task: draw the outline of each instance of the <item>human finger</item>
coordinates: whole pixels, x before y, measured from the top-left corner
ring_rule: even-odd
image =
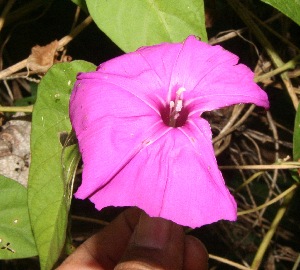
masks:
[[[73,269],[90,270],[106,270],[113,269],[122,256],[127,246],[136,225],[138,223],[139,217],[142,211],[137,208],[130,208],[121,213],[118,217],[102,230],[87,240],[80,246],[76,250],[76,251],[69,256],[57,270],[69,270]]]
[[[207,270],[208,268],[208,254],[206,249],[202,242],[196,238],[190,235],[186,235],[185,240],[184,260],[183,265],[183,269],[186,270]]]
[[[146,270],[161,269],[166,270],[170,269],[175,270],[181,270],[183,266],[184,242],[184,233],[182,227],[170,221],[160,218],[151,218],[143,213],[140,217],[139,223],[138,223],[123,257],[120,263],[116,266],[115,270]]]

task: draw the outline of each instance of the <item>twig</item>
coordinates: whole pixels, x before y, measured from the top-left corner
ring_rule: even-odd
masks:
[[[220,166],[218,167],[222,170],[230,170],[234,169],[243,170],[265,170],[284,169],[299,169],[300,167],[300,163],[284,163],[282,164],[278,164],[260,165],[228,165]]]
[[[13,65],[2,71],[0,71],[0,80],[6,79],[4,78],[8,76],[9,76],[14,73],[26,67],[27,61],[27,59],[25,59]]]
[[[89,16],[81,23],[68,35],[64,37],[58,42],[58,46],[57,50],[58,50],[65,46],[76,36],[92,22],[92,18]],[[14,73],[26,67],[27,61],[27,59],[25,59],[8,68],[2,71],[0,71],[0,80],[2,80],[6,78],[4,77],[10,76]]]
[[[33,110],[33,105],[29,105],[31,106],[10,106],[6,107],[4,106],[0,106],[0,111],[3,112],[27,112],[31,113]]]
[[[269,142],[270,143],[277,143],[282,145],[288,148],[293,148],[293,144],[289,142],[283,141],[273,137],[267,135],[263,133],[256,130],[248,129],[246,131],[248,135],[257,140],[260,140],[262,144],[263,143]]]
[[[256,212],[266,207],[275,203],[286,196],[290,193],[294,191],[298,186],[296,183],[289,188],[283,192],[273,199],[261,205],[251,209],[238,212],[237,215],[240,216],[251,213]]]
[[[228,40],[232,38],[234,38],[238,36],[241,36],[242,33],[248,30],[246,27],[241,29],[235,30],[230,30],[221,32],[216,35],[216,37],[212,37],[209,41],[208,43],[212,45],[220,43]],[[268,19],[264,22],[264,26],[270,31],[273,30],[268,26],[266,24],[274,21],[275,20],[276,20],[283,16],[281,15],[283,14],[279,13]],[[281,37],[278,38],[283,39],[284,42],[288,42],[288,44],[290,44],[292,43]],[[292,48],[296,46],[292,44]],[[272,30],[269,30],[270,29]]]
[[[274,140],[274,145],[275,153],[274,162],[276,162],[279,158],[279,142],[278,144],[279,139],[278,132],[273,120],[272,116],[269,110],[266,114],[267,115],[267,119],[269,124],[270,130],[272,131]],[[271,196],[276,185],[276,180],[278,176],[278,169],[275,169],[273,172],[272,182],[271,183],[271,187],[269,187],[269,195],[267,199],[268,200],[269,200]]]
[[[256,179],[258,177],[264,173],[265,172],[258,172],[254,174],[250,177],[237,188],[235,189],[233,193],[235,194],[239,192],[242,188],[246,186]]]
[[[271,71],[260,76],[255,77],[255,82],[259,82],[264,81],[264,80],[272,77],[276,75],[284,72],[290,69],[294,69],[295,68],[298,63],[299,65],[300,59],[300,55],[297,55],[296,57],[279,67]]]
[[[234,125],[235,122],[238,118],[245,106],[244,104],[237,104],[239,105],[235,105],[233,110],[232,115],[228,120],[227,123],[223,128],[220,133],[221,134],[225,133],[230,127]]]
[[[104,221],[92,218],[84,217],[75,215],[71,215],[72,219],[75,220],[79,221],[92,223],[101,225],[105,226],[109,224],[109,222]]]
[[[276,31],[271,28],[271,27],[266,24],[267,20],[266,22],[262,21],[256,16],[255,16],[251,13],[250,12],[250,16],[262,26],[271,33],[279,39],[284,43],[286,44],[297,51],[298,52],[300,52],[300,49],[287,39],[282,36]],[[282,14],[280,13],[276,14],[282,16]]]
[[[6,80],[4,80],[4,84],[6,88],[9,98],[10,96],[11,101],[13,101],[13,97],[12,90],[11,90],[9,85]]]
[[[216,37],[211,38],[208,43],[212,45],[220,43],[235,37],[240,36],[243,32],[247,30],[247,28],[242,28],[244,29],[235,30],[231,30],[219,33],[218,35],[220,35],[224,33],[225,34],[219,37],[218,36]]]
[[[245,270],[251,270],[251,268],[245,266],[238,263],[232,261],[225,258],[221,257],[211,254],[209,254],[209,258],[226,264],[234,267],[238,269]]]
[[[75,14],[74,19],[71,27],[71,31],[75,28],[78,21],[81,9],[78,5],[75,12]]]
[[[213,139],[213,143],[215,143],[220,140],[227,135],[231,133],[241,125],[250,115],[254,109],[255,107],[256,106],[252,104],[249,108],[237,122],[230,128],[229,128],[225,131],[221,130],[223,131],[217,136]]]
[[[254,147],[253,151],[255,148],[257,155],[259,165],[260,164],[264,163],[262,161],[262,157],[261,153],[260,148],[254,139],[245,132],[243,135],[246,139],[247,138],[253,145]]]
[[[254,205],[256,208],[256,203],[251,191],[249,185],[244,186],[246,187],[246,191],[253,206]],[[244,158],[242,154],[239,153],[241,153],[241,151],[239,147],[240,146],[236,146],[238,151],[236,152],[240,154],[240,158],[242,162],[242,164],[245,164],[245,162]],[[231,158],[236,165],[237,167],[239,163],[238,162],[232,154],[231,157]],[[245,178],[245,173],[241,170],[239,170],[241,175],[242,175],[242,178],[244,182],[246,181]]]

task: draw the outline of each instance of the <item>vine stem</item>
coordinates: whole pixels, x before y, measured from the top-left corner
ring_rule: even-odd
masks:
[[[71,34],[67,35],[58,41],[58,46],[57,50],[58,50],[65,46],[72,40],[83,30],[93,21],[91,17],[89,16],[69,33]],[[4,70],[0,71],[0,80],[2,80],[16,72],[26,67],[27,61],[27,59],[25,59],[11,66]]]
[[[264,174],[264,171],[260,171],[256,173],[251,176],[238,187],[233,191],[233,194],[238,194],[236,193],[240,191],[240,190],[248,185],[257,178],[263,174]]]
[[[271,71],[260,76],[255,77],[254,80],[256,82],[260,82],[264,80],[269,78],[286,71],[290,69],[294,69],[296,66],[300,61],[300,55],[297,55],[297,56],[283,65]]]
[[[0,106],[0,112],[26,112],[31,113],[33,110],[33,105],[29,105],[31,106],[7,106],[9,107],[4,106]]]
[[[284,65],[284,63],[279,56],[272,45],[258,26],[252,18],[256,16],[248,10],[239,0],[227,0],[228,4],[234,9],[237,14],[254,34],[262,45],[266,51],[273,63],[276,68],[278,68]],[[283,72],[280,76],[286,88],[294,106],[295,110],[297,110],[299,102],[298,98],[295,92],[292,84],[287,74],[287,72]]]
[[[290,204],[296,189],[295,188],[292,192],[288,193],[284,199],[282,206],[279,209],[270,227],[270,228],[264,237],[257,251],[251,266],[251,269],[255,270],[259,269],[260,266],[264,255],[270,243],[273,236],[277,229],[277,228],[281,221],[288,208],[289,204]]]
[[[293,270],[297,270],[300,263],[300,252],[299,254],[292,269]]]
[[[252,209],[247,210],[238,212],[237,216],[238,215],[239,216],[243,215],[248,214],[259,211],[261,209],[265,208],[270,205],[273,204],[286,196],[290,193],[294,191],[298,186],[296,183],[289,188],[283,192],[273,199],[269,201],[268,202],[261,205]]]

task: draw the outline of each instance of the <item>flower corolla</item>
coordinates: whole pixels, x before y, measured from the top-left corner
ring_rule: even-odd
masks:
[[[107,206],[138,206],[151,216],[160,217],[171,220],[179,224],[194,228],[223,219],[232,221],[236,219],[237,213],[236,202],[225,185],[224,180],[217,164],[212,144],[212,133],[209,123],[200,115],[204,112],[239,103],[252,103],[267,108],[269,105],[266,93],[253,81],[254,73],[243,64],[238,64],[239,57],[225,50],[220,46],[212,46],[200,41],[195,36],[190,36],[182,43],[167,43],[141,48],[134,52],[125,54],[102,64],[93,72],[79,74],[71,96],[70,107],[70,118],[77,137],[83,160],[82,183],[74,196],[81,199],[89,198],[99,210]]]

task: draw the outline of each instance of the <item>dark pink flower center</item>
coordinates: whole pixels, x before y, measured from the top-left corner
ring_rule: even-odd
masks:
[[[174,127],[180,127],[184,125],[187,119],[188,115],[188,110],[184,107],[183,96],[184,91],[187,91],[182,87],[176,92],[176,96],[174,101],[170,101],[169,106],[167,106],[161,110],[161,116],[163,121],[167,126]]]

